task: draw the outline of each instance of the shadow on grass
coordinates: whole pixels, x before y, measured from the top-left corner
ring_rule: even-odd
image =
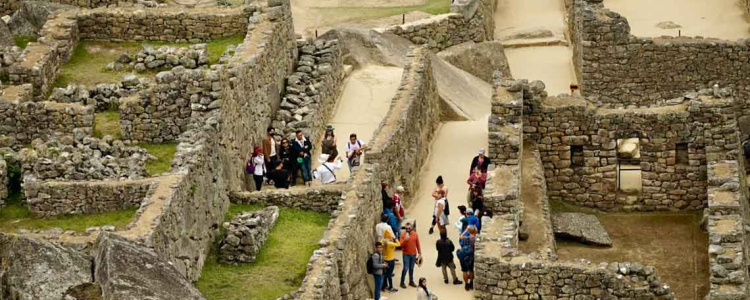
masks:
[[[205,263],[201,278],[197,283],[198,288],[206,298],[211,300],[270,299],[276,299],[299,288],[305,275],[307,264],[314,250],[319,248],[318,243],[330,219],[330,215],[321,213],[285,208],[280,208],[279,218],[258,255],[255,263],[235,266],[219,264],[217,260],[218,243],[221,235],[217,239],[215,245]],[[238,213],[262,209],[263,205],[231,205],[224,221],[229,221]]]

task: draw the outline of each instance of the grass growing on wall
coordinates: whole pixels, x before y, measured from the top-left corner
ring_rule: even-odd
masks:
[[[20,37],[14,37],[14,39],[15,45],[23,49],[25,49],[30,42],[35,42],[39,39],[36,37],[22,37],[18,36]]]
[[[188,43],[150,42],[124,42],[120,43],[97,41],[80,41],[74,50],[70,59],[62,68],[54,83],[54,87],[65,87],[72,83],[85,85],[91,87],[100,83],[116,83],[121,81],[122,77],[133,72],[128,70],[112,71],[106,70],[107,64],[115,62],[123,53],[135,54],[145,45],[151,45],[157,47],[165,45],[173,47],[189,47]],[[221,55],[229,45],[236,45],[242,43],[244,36],[238,35],[218,39],[207,42],[209,61],[212,64],[217,62]],[[160,70],[151,70],[146,72],[136,74],[141,77],[154,77]]]
[[[72,230],[78,232],[84,232],[87,228],[96,226],[113,225],[122,230],[128,223],[132,221],[138,208],[135,208],[119,211],[96,214],[86,215],[62,216],[42,219],[33,216],[28,209],[21,201],[21,193],[18,191],[13,191],[7,200],[5,208],[0,209],[0,231],[12,233],[20,229],[36,230],[37,229],[42,230],[56,228],[61,228],[64,230]]]
[[[117,140],[121,139],[120,116],[119,111],[112,110],[100,112],[95,114],[94,124],[93,135],[98,138],[102,138],[106,135],[111,135]]]
[[[217,260],[218,238],[216,245],[207,259],[200,279],[197,283],[197,287],[208,300],[238,300],[242,299],[273,300],[299,288],[305,275],[307,264],[314,250],[319,249],[318,242],[326,228],[330,218],[328,214],[285,208],[280,208],[279,218],[258,255],[255,263],[235,266],[218,264]],[[231,205],[225,220],[230,221],[235,215],[245,211],[251,211],[262,209],[262,205]]]
[[[150,176],[154,176],[169,171],[171,167],[171,162],[174,157],[176,150],[177,143],[150,144],[146,143],[138,144],[138,146],[147,150],[149,154],[153,155],[158,158],[156,160],[148,161],[145,166]]]

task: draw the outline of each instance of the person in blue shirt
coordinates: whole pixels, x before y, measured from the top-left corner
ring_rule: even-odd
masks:
[[[470,226],[474,226],[476,227],[478,232],[481,232],[481,223],[479,219],[474,213],[472,208],[467,208],[466,211],[466,217],[467,227]],[[468,233],[468,231],[464,231],[464,235]]]
[[[396,236],[397,239],[401,238],[400,237],[400,224],[399,219],[394,215],[393,211],[395,207],[395,203],[391,201],[391,202],[388,203],[388,207],[383,208],[383,214],[387,215],[389,220],[388,223],[391,227]]]

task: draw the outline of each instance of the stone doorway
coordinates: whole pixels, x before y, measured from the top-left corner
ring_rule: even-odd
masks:
[[[617,140],[617,190],[618,198],[624,198],[635,201],[641,195],[642,189],[642,175],[640,163],[641,159],[640,148],[640,138],[625,138]]]

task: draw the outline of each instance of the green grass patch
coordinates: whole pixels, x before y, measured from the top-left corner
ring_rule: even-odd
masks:
[[[346,15],[348,20],[358,20],[382,18],[416,11],[420,11],[434,15],[449,13],[451,0],[427,0],[426,4],[421,5],[398,7],[345,7],[315,8],[324,13],[331,13],[337,15]]]
[[[135,208],[119,211],[87,215],[79,215],[63,216],[48,218],[38,218],[33,216],[28,209],[21,201],[21,194],[18,190],[10,194],[5,208],[0,209],[0,231],[5,232],[14,232],[20,229],[37,230],[43,230],[55,228],[61,228],[64,230],[72,230],[78,232],[84,232],[87,228],[96,226],[113,225],[120,229],[124,229],[127,224],[132,221],[138,208]]]
[[[102,138],[106,135],[111,135],[117,140],[121,139],[120,115],[119,111],[110,110],[110,111],[99,112],[95,114],[94,125],[94,136],[98,138]]]
[[[135,54],[145,45],[151,45],[157,47],[165,45],[173,47],[189,47],[188,43],[150,42],[124,42],[120,43],[97,41],[82,41],[77,44],[68,62],[62,68],[53,85],[55,87],[65,87],[72,83],[85,85],[90,87],[100,83],[118,83],[124,75],[132,72],[127,70],[113,71],[106,70],[107,64],[115,62],[119,56],[125,53]],[[244,36],[238,35],[208,41],[207,45],[210,64],[216,63],[228,46],[242,43]],[[140,73],[139,76],[152,77],[164,69]]]
[[[326,228],[331,215],[321,213],[285,208],[280,208],[279,217],[266,242],[260,252],[255,263],[236,266],[218,264],[216,253],[216,246],[205,262],[201,278],[196,285],[206,298],[211,300],[274,299],[299,288],[305,275],[307,264],[314,250],[319,249],[318,242]],[[235,215],[244,211],[251,211],[261,209],[262,205],[231,205],[225,220],[231,220]]]
[[[36,37],[14,37],[14,39],[15,45],[23,49],[25,49],[29,43],[33,42],[37,42],[38,38]]]
[[[149,154],[154,155],[158,160],[152,160],[147,162],[145,166],[150,176],[153,176],[159,174],[164,173],[170,170],[171,166],[171,162],[174,157],[176,150],[177,143],[149,144],[144,143],[137,145],[147,150]]]

